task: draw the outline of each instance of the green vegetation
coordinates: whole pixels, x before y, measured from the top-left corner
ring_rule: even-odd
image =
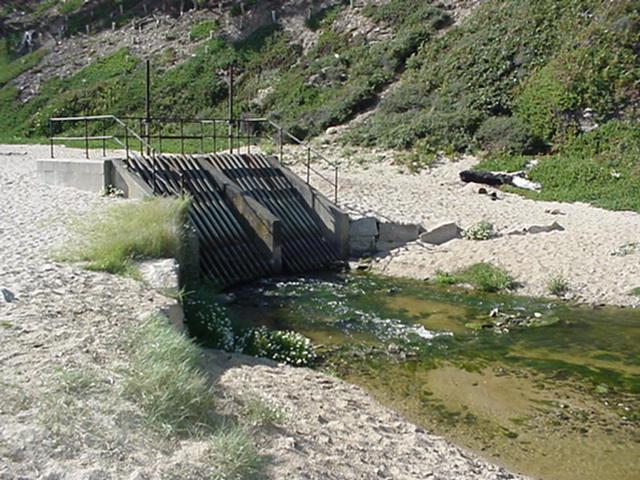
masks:
[[[88,261],[87,268],[122,274],[134,274],[134,261],[147,258],[177,257],[181,249],[184,233],[184,224],[189,203],[187,198],[167,198],[157,197],[139,202],[128,202],[111,206],[105,210],[78,221],[74,226],[77,236],[76,243],[68,247],[62,254],[63,259],[78,261]]]
[[[192,41],[199,41],[207,38],[214,33],[219,29],[219,25],[217,20],[203,20],[192,27],[189,36]]]
[[[299,333],[292,331],[284,331],[270,330],[265,327],[248,330],[239,340],[239,349],[243,352],[250,355],[272,359],[276,361],[298,366],[306,366],[312,363],[316,358],[315,352],[310,340]]]
[[[419,138],[426,138],[438,150],[467,151],[478,145],[491,149],[498,148],[520,153],[531,151],[539,142],[553,142],[568,114],[587,107],[595,109],[600,120],[627,106],[640,75],[634,50],[639,34],[639,7],[631,1],[617,1],[615,5],[597,0],[575,2],[546,0],[534,3],[518,0],[511,2],[486,2],[467,21],[436,40],[426,43],[408,63],[408,68],[398,88],[383,100],[376,115],[351,137],[361,143],[404,148],[413,145]]]
[[[637,287],[632,290],[631,294],[635,296],[640,297],[640,287]]]
[[[463,238],[470,240],[479,240],[479,241],[491,239],[495,234],[494,226],[489,222],[483,220],[469,228],[464,231]]]
[[[638,159],[640,158],[640,130],[635,122],[612,120],[596,130],[574,137],[561,146],[555,154],[535,157],[539,163],[529,171],[529,178],[544,185],[541,191],[523,193],[534,199],[568,201],[583,201],[605,208],[617,210],[629,210],[640,211],[640,180]],[[482,162],[475,168],[482,169],[513,171],[522,170],[530,157],[502,155]]]
[[[547,284],[547,289],[549,293],[555,296],[561,297],[565,295],[569,290],[569,283],[567,279],[563,275],[559,274],[550,278]]]
[[[200,370],[201,351],[186,338],[178,333],[167,319],[159,316],[153,316],[137,327],[131,338],[130,350],[132,362],[125,389],[127,393],[144,411],[150,423],[159,427],[167,433],[195,433],[195,430],[213,428],[218,420],[215,413],[215,396],[209,380],[204,372]]]
[[[39,63],[46,53],[46,50],[40,49],[14,60],[10,60],[10,56],[6,49],[6,42],[0,40],[0,87],[4,86],[19,75],[32,69]]]
[[[174,328],[166,318],[159,316],[152,316],[134,329],[129,348],[131,359],[131,365],[127,373],[124,392],[142,409],[149,425],[167,435],[203,436],[208,446],[208,469],[212,469],[212,478],[253,478],[259,473],[263,462],[254,445],[250,430],[221,419],[217,412],[217,398],[210,379],[201,366],[202,356],[201,350]]]
[[[481,291],[486,292],[497,292],[516,289],[517,284],[513,278],[503,269],[487,263],[476,263],[466,268],[453,273],[437,272],[434,281],[436,284],[445,285],[468,284]]]
[[[286,417],[285,413],[280,409],[268,403],[264,400],[260,398],[249,398],[244,403],[243,420],[251,426],[270,427],[280,425]]]

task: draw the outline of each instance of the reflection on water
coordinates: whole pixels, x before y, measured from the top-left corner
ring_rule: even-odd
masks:
[[[259,324],[278,329],[294,329],[306,335],[326,351],[324,367],[367,389],[383,402],[403,412],[408,418],[518,471],[547,479],[636,479],[640,470],[640,312],[629,309],[574,309],[537,299],[473,294],[457,290],[445,291],[414,281],[358,275],[268,280],[236,291],[228,310],[237,328]],[[484,322],[494,307],[506,312],[532,312],[561,319],[553,325],[537,328],[510,328],[476,332],[467,326]]]

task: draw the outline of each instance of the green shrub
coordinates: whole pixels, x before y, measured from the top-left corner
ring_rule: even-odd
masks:
[[[560,201],[582,201],[601,207],[616,210],[629,210],[640,211],[640,177],[638,173],[640,166],[640,130],[634,121],[611,121],[588,133],[579,135],[560,148],[556,154],[539,158],[539,163],[529,173],[530,180],[541,183],[543,189],[539,192],[526,192],[531,198]]]
[[[376,113],[351,133],[347,139],[356,143],[406,149],[421,139],[427,139],[434,150],[467,151],[478,144],[483,148],[520,153],[543,148],[541,141],[561,144],[575,126],[573,120],[565,127],[566,119],[581,108],[590,107],[598,112],[599,121],[632,104],[640,72],[635,59],[640,27],[638,7],[630,0],[618,2],[614,5],[600,0],[569,2],[515,0],[510,2],[485,2],[467,19],[439,38],[426,42],[407,61],[407,69],[398,86],[383,99]]]
[[[61,255],[63,259],[88,262],[87,268],[121,274],[133,272],[133,262],[140,259],[178,257],[185,233],[184,226],[189,203],[188,198],[164,198],[156,197],[138,202],[129,202],[113,205],[104,210],[77,221],[73,226],[76,233],[75,242],[64,249]]]
[[[515,117],[500,116],[498,117],[493,116],[488,118],[481,124],[476,133],[476,138],[480,144],[487,150],[492,153],[508,153],[515,154],[530,153],[534,151],[537,143],[525,124],[519,119]]]
[[[547,283],[547,289],[549,293],[555,296],[561,297],[565,295],[569,290],[569,283],[567,279],[563,275],[559,274],[551,277]]]
[[[435,276],[433,280],[435,284],[443,286],[447,286],[454,285],[458,283],[458,278],[454,275],[441,270],[437,270]]]
[[[640,298],[640,287],[635,287],[631,292],[631,294],[635,296]]]
[[[483,220],[469,228],[465,230],[463,234],[463,238],[470,240],[487,240],[491,238],[495,235],[494,226],[489,222]]]
[[[130,340],[131,365],[126,378],[125,393],[142,408],[148,422],[168,434],[193,434],[201,430],[214,428],[218,419],[215,412],[216,403],[213,389],[207,376],[200,368],[201,354],[199,349],[184,336],[176,331],[169,321],[161,316],[152,316],[133,330]]]
[[[208,38],[212,32],[214,33],[219,30],[219,25],[217,19],[211,20],[210,19],[199,22],[192,27],[189,34],[189,38],[193,41],[199,41]]]
[[[315,360],[316,356],[313,346],[310,340],[297,332],[291,331],[278,331],[268,330],[265,326],[247,331],[244,335],[238,339],[237,350],[250,355],[268,358],[281,362],[296,366],[305,366],[310,364]]]
[[[468,284],[479,290],[486,292],[497,292],[516,289],[518,285],[512,277],[503,269],[487,263],[476,263],[466,268],[450,274],[439,271],[434,279],[435,283],[442,285]]]
[[[190,334],[207,347],[219,349],[227,351],[234,351],[235,337],[227,311],[225,307],[219,303],[216,297],[215,290],[212,286],[204,286],[186,294],[183,305]]]

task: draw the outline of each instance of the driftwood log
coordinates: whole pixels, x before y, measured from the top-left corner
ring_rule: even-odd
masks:
[[[522,172],[509,173],[501,172],[477,171],[469,170],[465,170],[459,173],[460,178],[463,182],[484,184],[495,187],[503,185],[509,185],[530,190],[538,190],[542,187],[540,184],[527,180]]]

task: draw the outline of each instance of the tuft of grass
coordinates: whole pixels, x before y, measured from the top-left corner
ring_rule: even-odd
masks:
[[[200,349],[183,335],[177,332],[166,318],[157,315],[150,317],[143,323],[134,329],[129,347],[132,361],[125,384],[125,391],[143,410],[150,425],[157,427],[167,434],[193,434],[214,429],[217,422],[215,393],[205,372],[200,368],[201,354]]]
[[[549,293],[555,296],[561,297],[565,295],[569,290],[569,283],[567,279],[563,275],[559,274],[550,278],[547,284],[547,289]]]
[[[176,257],[181,247],[184,233],[184,225],[189,204],[188,198],[152,198],[137,202],[129,202],[111,206],[107,209],[77,222],[74,226],[78,239],[76,244],[69,246],[61,255],[62,259],[89,262],[86,268],[121,274],[133,274],[133,260],[148,258]]]
[[[632,295],[636,296],[640,298],[640,287],[636,287],[631,291],[631,295]]]
[[[488,263],[483,262],[472,265],[466,268],[453,273],[437,272],[434,282],[441,285],[446,285],[467,284],[472,285],[475,289],[486,292],[497,292],[516,289],[518,285],[516,281],[510,276],[506,270]]]
[[[244,411],[243,420],[251,426],[256,427],[267,427],[279,425],[285,420],[286,416],[282,410],[268,403],[264,400],[260,398],[250,398],[244,402]]]
[[[437,270],[434,278],[433,282],[438,285],[445,286],[454,285],[458,283],[458,278],[454,274],[448,273],[442,270]]]
[[[209,463],[217,467],[219,477],[213,478],[232,479],[251,479],[260,478],[263,464],[263,459],[259,454],[253,442],[249,432],[242,427],[234,425],[225,427],[221,429],[212,436],[209,441]]]
[[[56,371],[56,375],[60,389],[65,393],[71,395],[83,395],[94,387],[99,383],[100,379],[98,375],[94,370],[87,367],[79,367],[75,368],[63,369],[61,368]]]

